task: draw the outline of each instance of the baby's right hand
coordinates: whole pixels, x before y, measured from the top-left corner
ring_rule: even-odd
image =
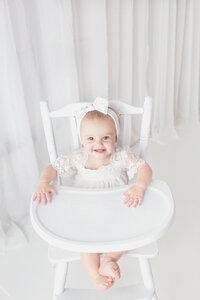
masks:
[[[37,204],[40,204],[42,202],[43,205],[46,205],[47,203],[51,203],[51,198],[52,194],[56,195],[57,194],[53,187],[49,184],[45,182],[40,182],[38,185],[38,186],[32,200],[34,201],[37,200]]]

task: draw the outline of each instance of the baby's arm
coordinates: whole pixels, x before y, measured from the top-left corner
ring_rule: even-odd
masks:
[[[42,171],[38,184],[37,188],[32,200],[35,201],[37,198],[37,203],[40,204],[41,202],[45,205],[51,202],[51,196],[52,194],[56,195],[56,191],[54,189],[50,184],[51,181],[57,177],[57,171],[50,165],[49,165]]]
[[[146,187],[147,188],[151,181],[152,177],[152,170],[150,166],[146,163],[144,163],[138,168],[137,172],[137,176],[136,181],[133,186],[124,193],[125,198],[124,203],[129,207],[133,205],[133,207],[135,207],[139,204],[140,206],[142,203],[143,198]]]

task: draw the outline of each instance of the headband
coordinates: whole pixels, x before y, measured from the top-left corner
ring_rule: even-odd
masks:
[[[97,97],[94,101],[94,102],[88,105],[88,104],[79,111],[77,113],[76,111],[77,128],[80,141],[81,141],[80,132],[80,128],[82,120],[89,111],[93,111],[95,110],[100,112],[111,117],[114,122],[116,130],[117,136],[118,138],[119,132],[119,120],[117,114],[113,110],[108,107],[108,100],[100,97]]]

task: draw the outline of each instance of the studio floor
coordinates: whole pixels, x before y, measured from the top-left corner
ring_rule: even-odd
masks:
[[[179,138],[172,140],[166,145],[158,144],[150,140],[147,160],[153,168],[153,177],[157,179],[161,179],[167,182],[171,189],[175,202],[175,217],[172,225],[167,233],[159,242],[159,256],[151,260],[151,262],[158,298],[160,300],[200,300],[200,216],[200,177],[199,173],[200,167],[200,125],[192,125],[179,131]],[[53,269],[47,259],[47,245],[37,236],[29,225],[26,229],[29,236],[29,242],[24,247],[8,251],[5,255],[0,255],[0,300],[52,300],[53,278]],[[140,281],[140,275],[136,261],[128,259],[122,258],[119,263],[121,268],[121,279],[116,281],[116,286],[126,285]],[[80,262],[75,262],[70,264],[68,286],[75,287],[87,288],[92,286]]]

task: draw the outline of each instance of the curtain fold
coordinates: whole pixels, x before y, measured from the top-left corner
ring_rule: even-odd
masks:
[[[26,197],[30,197],[30,188],[34,188],[33,181],[37,178],[39,173],[31,129],[24,92],[23,82],[19,57],[21,54],[16,44],[12,21],[12,12],[7,1],[0,1],[0,18],[1,22],[0,27],[1,46],[0,51],[0,75],[1,79],[0,90],[1,103],[0,118],[1,135],[0,154],[1,183],[0,186],[1,192],[0,203],[1,207],[0,218],[1,225],[0,236],[0,251],[3,252],[8,248],[12,247],[12,239],[13,245],[17,246],[26,243],[26,237],[15,222],[19,221],[26,216],[29,209],[29,204]],[[30,160],[31,166],[27,165]]]
[[[100,96],[108,98],[108,60],[107,37],[107,29],[106,0],[84,0],[86,1],[76,0],[72,1],[73,9],[73,16],[75,32],[74,37],[75,41],[77,65],[79,80],[80,101],[93,100],[98,95],[102,95]]]
[[[92,100],[97,96],[123,101],[140,107],[143,103],[145,95],[150,95],[153,99],[153,114],[151,132],[151,139],[161,143],[165,143],[178,136],[177,129],[190,123],[199,123],[199,77],[200,55],[200,2],[195,0],[122,0],[22,0],[0,0],[0,128],[1,132],[0,155],[1,178],[0,183],[0,251],[4,252],[12,247],[22,245],[27,241],[20,221],[28,215],[30,199],[35,188],[40,171],[49,162],[40,115],[40,100],[47,101],[51,110],[59,108],[71,102]],[[59,154],[70,149],[68,126],[67,120],[60,120],[54,123],[57,138]],[[133,144],[138,134],[138,120],[126,121],[127,135],[123,138],[126,143]]]

